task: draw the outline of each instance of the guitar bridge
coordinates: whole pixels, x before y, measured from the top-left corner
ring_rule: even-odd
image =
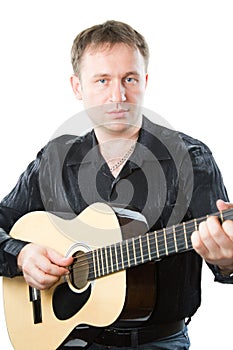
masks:
[[[32,303],[33,313],[34,324],[42,323],[42,317],[41,300],[41,294],[40,290],[37,289],[29,286],[29,290],[30,302]]]

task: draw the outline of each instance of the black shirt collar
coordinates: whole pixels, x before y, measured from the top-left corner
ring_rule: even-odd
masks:
[[[168,149],[167,144],[172,142],[169,141],[171,130],[153,123],[148,119],[144,116],[143,118],[142,127],[140,130],[136,150],[133,154],[131,158],[138,166],[144,161],[153,161],[155,156],[159,161],[160,160],[172,159]],[[74,137],[73,141],[70,143],[70,147],[69,151],[67,155],[66,164],[69,166],[82,163],[83,164],[98,162],[102,156],[99,151],[98,142],[94,130],[81,137]],[[140,152],[136,151],[140,148]]]

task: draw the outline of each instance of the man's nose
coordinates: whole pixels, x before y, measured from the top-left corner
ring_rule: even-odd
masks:
[[[126,101],[125,90],[125,89],[121,82],[112,82],[111,90],[111,94],[110,98],[111,102],[122,102]]]

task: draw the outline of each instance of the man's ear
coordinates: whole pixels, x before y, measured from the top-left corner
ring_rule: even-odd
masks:
[[[147,87],[148,81],[148,73],[146,73],[145,80],[145,89]]]
[[[70,80],[73,92],[74,92],[75,96],[78,100],[82,100],[81,85],[80,79],[75,75],[72,75],[70,78]]]

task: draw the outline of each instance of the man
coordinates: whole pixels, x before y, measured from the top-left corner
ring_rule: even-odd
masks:
[[[80,345],[78,338],[82,338],[87,349],[119,348],[160,349],[189,349],[189,342],[185,320],[190,319],[200,305],[200,281],[202,258],[207,262],[219,282],[233,283],[233,222],[225,219],[223,223],[214,215],[193,226],[192,243],[194,250],[190,250],[187,238],[183,239],[182,254],[169,254],[169,243],[164,227],[173,227],[173,244],[177,252],[180,242],[176,241],[176,224],[229,208],[228,199],[221,175],[208,147],[186,135],[152,123],[142,111],[143,100],[147,85],[149,52],[147,44],[142,36],[127,24],[115,21],[109,21],[80,32],[74,41],[72,49],[72,61],[74,73],[70,80],[76,99],[82,100],[94,129],[82,136],[62,136],[50,141],[29,166],[11,193],[3,199],[0,209],[1,244],[0,253],[2,276],[11,277],[23,274],[25,281],[31,286],[39,290],[48,289],[70,271],[66,268],[73,263],[73,257],[64,257],[52,248],[9,238],[8,234],[12,226],[21,216],[30,211],[43,210],[59,213],[73,212],[77,215],[94,202],[104,202],[118,208],[131,208],[129,212],[141,212],[148,223],[145,231],[163,230],[163,257],[157,252],[157,258],[134,274],[128,280],[129,287],[139,277],[140,283],[139,303],[132,310],[134,316],[126,318],[124,311],[112,326],[96,330],[91,338],[81,330],[74,331],[59,349],[78,349]],[[154,248],[158,251],[160,242],[154,239]],[[186,237],[187,226],[183,225],[182,237]],[[144,299],[148,300],[144,308],[140,306]],[[129,291],[126,305],[132,296]],[[126,228],[131,227],[127,220]]]

